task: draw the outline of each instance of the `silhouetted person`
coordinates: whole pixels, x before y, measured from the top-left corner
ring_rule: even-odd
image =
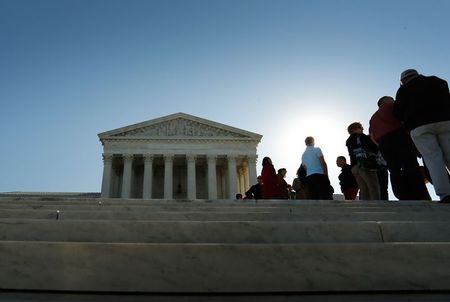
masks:
[[[285,179],[287,171],[285,168],[282,168],[277,171],[277,181],[276,198],[279,199],[288,199],[289,197],[288,185]]]
[[[271,159],[268,157],[264,157],[262,163],[263,168],[262,169],[261,175],[263,183],[262,186],[264,199],[272,199],[276,198],[277,188],[278,179],[273,165]]]
[[[429,170],[436,193],[440,198],[440,202],[445,203],[450,203],[450,184],[447,173],[447,169],[450,169],[450,94],[448,85],[446,81],[435,76],[426,76],[420,75],[415,69],[408,69],[401,73],[401,85],[397,92],[396,99],[394,106],[394,113],[400,120],[404,122],[405,126],[410,132],[411,137],[415,145],[421,154]]]
[[[340,182],[341,191],[344,195],[345,200],[355,200],[359,189],[355,178],[351,170],[351,166],[346,162],[346,158],[343,156],[339,156],[336,160],[336,165],[341,168],[341,172],[338,177]]]
[[[257,178],[257,184],[252,185],[249,190],[245,193],[246,198],[249,199],[257,199],[255,200],[261,199],[263,198],[262,189],[262,182],[263,184],[262,178],[263,177],[259,176]]]
[[[303,165],[300,165],[300,166],[296,173],[297,177],[293,180],[292,187],[295,191],[296,192],[295,197],[295,199],[308,199],[310,198],[306,183],[306,170]]]
[[[313,137],[310,136],[305,139],[306,148],[302,156],[302,164],[305,168],[307,173],[306,182],[309,192],[311,200],[312,199],[332,200],[332,192],[328,175],[327,165],[324,159],[321,149],[314,146],[315,144]]]
[[[348,126],[348,132],[350,135],[346,142],[350,158],[350,163],[352,167],[352,172],[355,177],[360,191],[359,200],[380,200],[380,188],[377,173],[379,167],[376,159],[378,151],[378,148],[370,138],[370,137],[364,134],[362,125],[358,122],[354,122]]]
[[[408,132],[407,132],[402,123],[394,114],[393,110],[394,106],[394,99],[389,96],[383,96],[377,102],[379,109],[371,116],[369,132],[372,139],[377,143],[381,153],[387,164],[390,175],[391,183],[394,194],[399,200],[429,200],[431,199],[425,185],[417,160],[417,152]],[[378,173],[379,178],[384,177]],[[381,195],[383,195],[383,189],[381,189]]]

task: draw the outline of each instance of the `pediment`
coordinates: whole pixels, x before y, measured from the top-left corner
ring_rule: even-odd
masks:
[[[200,118],[182,113],[178,113],[172,115],[121,128],[99,134],[100,140],[107,139],[227,139],[260,140],[262,136],[258,134]]]

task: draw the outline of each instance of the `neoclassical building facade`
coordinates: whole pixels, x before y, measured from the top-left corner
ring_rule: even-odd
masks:
[[[101,194],[105,198],[169,199],[234,199],[237,193],[244,193],[251,185],[256,183],[256,170],[257,148],[262,136],[257,134],[208,120],[183,113],[178,113],[98,134],[103,147],[103,157],[104,165]]]

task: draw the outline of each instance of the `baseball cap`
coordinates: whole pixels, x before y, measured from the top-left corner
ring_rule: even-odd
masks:
[[[414,69],[408,69],[402,72],[400,77],[400,81],[402,81],[406,78],[409,78],[410,77],[419,75],[417,71]]]

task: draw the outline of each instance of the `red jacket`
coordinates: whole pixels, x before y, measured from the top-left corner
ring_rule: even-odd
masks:
[[[373,115],[370,120],[370,125],[369,132],[375,140],[375,141],[379,142],[381,138],[390,133],[398,129],[403,128],[403,126],[400,120],[393,114],[394,103],[388,103],[381,106]]]

